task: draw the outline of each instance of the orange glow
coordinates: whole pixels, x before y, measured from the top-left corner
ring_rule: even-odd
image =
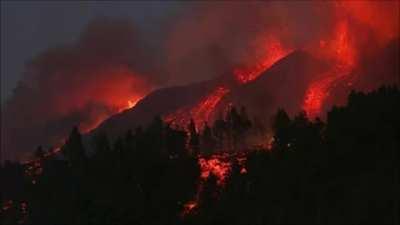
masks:
[[[185,202],[182,214],[182,216],[185,216],[193,212],[196,207],[197,207],[198,203],[195,201],[190,201],[186,203]]]
[[[239,83],[244,84],[254,80],[255,79],[276,62],[288,54],[290,51],[284,48],[279,40],[270,36],[265,42],[264,50],[263,48],[264,55],[260,61],[256,64],[248,67],[238,68],[234,70],[234,74],[236,79]]]
[[[231,165],[229,161],[227,161],[225,156],[223,155],[214,155],[209,158],[210,159],[203,158],[199,158],[198,162],[200,166],[201,170],[201,177],[204,181],[205,180],[212,174],[216,176],[218,185],[223,185],[229,172],[231,169]]]
[[[347,21],[339,21],[335,28],[335,35],[333,39],[329,41],[322,40],[320,41],[321,55],[328,60],[332,61],[333,65],[331,69],[322,75],[322,78],[316,80],[311,83],[306,91],[303,104],[303,108],[309,117],[316,117],[321,113],[323,105],[331,90],[335,85],[338,82],[349,76],[351,71],[356,64],[357,58],[356,50],[352,43],[349,32],[349,26]]]
[[[217,184],[221,186],[225,184],[227,177],[231,171],[232,162],[236,161],[240,167],[241,173],[246,173],[247,171],[245,167],[246,153],[240,152],[230,153],[224,152],[226,153],[217,153],[207,158],[205,157],[199,157],[198,162],[200,166],[201,172],[201,180],[205,180],[212,174],[217,177]]]
[[[128,100],[127,105],[127,109],[133,108],[136,104],[137,104],[138,100],[132,101],[133,100]]]
[[[206,122],[210,122],[212,119],[211,117],[221,99],[228,93],[230,92],[230,88],[223,86],[219,86],[212,92],[201,100],[192,108],[184,107],[164,117],[164,122],[171,123],[174,125],[184,127],[188,124],[191,118],[193,119],[197,127],[201,129]],[[264,43],[262,60],[254,65],[240,68],[234,69],[233,73],[239,84],[244,84],[254,80],[255,79],[276,62],[291,52],[289,50],[284,48],[278,39],[271,36],[266,39]]]
[[[339,1],[336,5],[336,9],[341,12],[345,13],[351,17],[354,20],[369,27],[373,32],[377,40],[382,43],[386,42],[398,36],[399,29],[399,0],[395,1]]]
[[[399,28],[399,1],[337,1],[334,5],[334,13],[336,17],[336,24],[335,24],[332,37],[320,40],[317,56],[333,63],[332,68],[323,74],[322,77],[312,82],[306,92],[304,97],[303,108],[310,117],[314,117],[319,115],[327,98],[334,87],[340,82],[347,81],[349,86],[353,83],[351,79],[355,79],[357,77],[351,76],[351,72],[357,65],[359,58],[366,51],[372,51],[378,46],[383,46],[392,39],[398,37]],[[362,48],[369,48],[368,50]]]
[[[216,107],[221,100],[230,90],[226,87],[220,86],[208,95],[202,99],[194,106],[190,108],[185,107],[175,112],[164,117],[164,122],[171,123],[178,126],[185,127],[189,123],[191,118],[193,118],[197,128],[203,127],[204,123],[208,122],[213,119],[211,117]]]
[[[304,101],[303,107],[309,117],[314,117],[318,115],[321,111],[324,101],[329,94],[328,90],[329,90],[331,83],[337,78],[333,75],[328,74],[324,78],[311,83],[306,93]]]
[[[200,181],[197,188],[197,192],[194,199],[185,203],[183,208],[182,215],[183,217],[194,212],[199,206],[200,194],[204,188],[204,184],[211,174],[217,177],[217,184],[220,188],[224,187],[227,178],[232,169],[232,162],[236,161],[240,167],[240,174],[247,174],[247,169],[245,168],[246,154],[245,152],[241,152],[229,153],[225,152],[223,153],[218,153],[214,154],[209,157],[198,156],[198,162],[201,171],[200,176]]]

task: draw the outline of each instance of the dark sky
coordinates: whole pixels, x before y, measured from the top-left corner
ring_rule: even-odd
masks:
[[[50,47],[53,47],[67,43],[73,42],[84,28],[93,18],[101,16],[123,18],[131,19],[143,32],[159,32],[159,26],[180,9],[183,5],[178,2],[172,2],[164,3],[155,1],[145,2],[135,1],[113,2],[98,2],[90,1],[81,2],[75,1],[71,2],[55,1],[57,2],[45,1],[7,1],[1,0],[1,101],[2,105],[10,95],[13,89],[20,78],[24,67],[24,63],[39,53]],[[157,35],[148,35],[153,36],[157,37]]]

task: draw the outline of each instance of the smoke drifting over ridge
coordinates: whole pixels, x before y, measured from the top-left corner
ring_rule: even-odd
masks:
[[[331,1],[327,2],[313,1],[297,2],[273,1],[271,2],[252,2],[248,3],[236,2],[202,3],[193,3],[182,14],[178,16],[167,36],[164,53],[165,57],[164,69],[171,79],[171,83],[186,83],[196,80],[201,80],[232,71],[232,68],[251,66],[265,57],[268,53],[268,44],[270,40],[278,40],[285,50],[304,49],[321,56],[320,45],[321,40],[329,41],[335,34],[335,28],[339,21],[346,21],[349,25],[351,31],[350,38],[359,51],[374,51],[392,39],[397,37],[399,33],[398,27],[399,7],[398,1],[386,1],[382,2],[368,1],[363,2],[349,1],[337,2]]]
[[[179,14],[172,17],[167,26],[162,28],[164,33],[160,38],[161,48],[149,50],[143,40],[139,39],[133,25],[125,21],[103,20],[91,23],[76,44],[49,50],[35,58],[27,67],[24,78],[3,112],[3,136],[2,147],[8,154],[8,158],[15,157],[10,153],[31,151],[37,144],[54,144],[62,139],[73,125],[79,124],[84,131],[92,128],[100,121],[108,116],[128,107],[128,101],[135,101],[156,87],[181,84],[213,78],[240,68],[252,67],[270,54],[270,42],[275,39],[285,51],[302,49],[329,60],[337,60],[336,47],[332,42],[339,21],[345,21],[349,46],[355,49],[354,56],[355,64],[399,35],[398,24],[399,13],[397,1],[373,2],[291,2],[278,1],[274,2],[251,2],[183,3],[184,7]],[[27,140],[23,144],[20,140]]]
[[[79,125],[81,130],[87,131],[95,127],[101,121],[109,116],[129,107],[150,91],[156,79],[148,75],[150,71],[142,65],[147,65],[150,60],[146,55],[146,49],[139,44],[137,34],[132,24],[123,20],[114,20],[99,18],[88,25],[77,42],[72,44],[47,50],[27,63],[23,79],[14,91],[12,98],[7,102],[3,113],[2,130],[2,148],[7,159],[15,157],[10,153],[19,152],[29,152],[39,144],[59,144],[68,133],[72,126]]]

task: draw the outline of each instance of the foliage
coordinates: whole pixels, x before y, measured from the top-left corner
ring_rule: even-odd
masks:
[[[211,126],[206,124],[203,131],[198,131],[192,120],[187,132],[169,127],[158,116],[150,126],[144,129],[139,127],[112,141],[104,134],[95,135],[89,147],[84,146],[78,129],[74,128],[62,150],[66,158],[48,157],[40,146],[35,153],[40,160],[43,171],[34,184],[24,173],[25,165],[8,162],[1,166],[1,178],[7,182],[0,186],[2,205],[12,198],[14,202],[10,209],[1,213],[2,224],[15,224],[19,222],[29,224],[245,224],[398,224],[398,193],[399,187],[397,158],[400,147],[400,90],[395,87],[384,87],[367,94],[356,92],[350,93],[347,106],[334,108],[328,113],[326,123],[319,119],[311,120],[302,112],[292,118],[282,109],[277,112],[273,120],[274,141],[271,149],[255,149],[247,153],[245,165],[246,173],[242,173],[237,162],[232,163],[229,177],[223,186],[218,185],[216,177],[212,175],[200,183],[200,169],[197,162],[197,154],[215,154],[217,149],[225,147],[230,151],[238,151],[239,146],[245,146],[252,129],[262,126],[250,121],[244,108],[239,112],[233,107],[225,118],[220,118]],[[197,209],[182,218],[183,205],[197,197]],[[21,215],[22,201],[28,202],[28,214]]]

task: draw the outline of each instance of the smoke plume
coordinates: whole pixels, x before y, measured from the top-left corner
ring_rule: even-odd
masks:
[[[6,158],[22,158],[21,153],[31,152],[38,144],[51,145],[57,145],[61,143],[72,127],[78,125],[82,131],[87,131],[95,127],[100,122],[107,117],[131,106],[151,90],[152,86],[157,80],[144,65],[150,65],[151,61],[139,39],[137,32],[131,23],[123,20],[115,20],[100,18],[91,23],[75,43],[50,49],[37,56],[27,63],[23,78],[14,91],[12,98],[6,103],[2,116],[2,148]]]
[[[209,79],[226,74],[232,74],[238,69],[245,71],[260,64],[264,64],[277,55],[274,51],[279,50],[279,54],[298,49],[305,50],[332,63],[334,78],[324,79],[324,85],[309,85],[320,89],[309,91],[315,93],[324,92],[330,88],[330,80],[342,79],[336,73],[349,73],[390,41],[399,36],[399,1],[312,1],[273,1],[271,2],[198,2],[182,3],[182,9],[160,28],[160,37],[155,37],[160,45],[157,49],[146,46],[146,39],[139,35],[133,24],[122,20],[99,19],[89,24],[76,43],[47,50],[33,59],[27,64],[23,78],[4,108],[2,120],[2,148],[6,154],[6,158],[21,158],[21,152],[30,152],[37,144],[54,145],[60,143],[72,126],[77,125],[84,131],[92,129],[101,121],[109,116],[129,107],[156,87],[185,84]],[[306,98],[312,109],[318,109],[322,103],[312,98]]]

